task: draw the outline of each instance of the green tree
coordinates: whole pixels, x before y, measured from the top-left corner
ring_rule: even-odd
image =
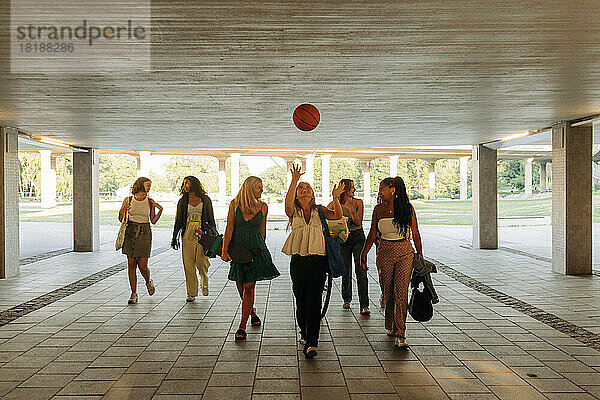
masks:
[[[460,162],[456,159],[443,159],[436,162],[435,168],[436,190],[437,193],[442,194],[455,195],[460,193]]]
[[[100,192],[111,192],[123,186],[131,185],[137,177],[137,164],[135,158],[129,155],[119,154],[100,154],[99,171],[99,188]]]
[[[41,166],[40,168],[41,157],[38,152],[20,152],[18,155],[19,162],[20,184],[20,194],[22,198],[27,197],[37,197],[40,195],[41,181]]]
[[[498,190],[509,190],[514,188],[520,190],[524,189],[524,166],[521,160],[501,160],[497,162],[498,184]]]
[[[215,158],[207,156],[173,156],[168,162],[166,166],[166,177],[169,189],[174,192],[178,192],[184,177],[189,175],[196,176],[200,181],[207,192],[214,192],[218,191],[217,176],[218,162]]]
[[[72,199],[73,189],[73,170],[72,153],[65,153],[57,156],[56,159],[56,190],[58,199],[63,201]]]
[[[287,171],[285,170],[285,166],[272,166],[263,172],[260,176],[263,182],[263,189],[265,193],[273,193],[284,192],[287,188],[286,189],[287,177]]]

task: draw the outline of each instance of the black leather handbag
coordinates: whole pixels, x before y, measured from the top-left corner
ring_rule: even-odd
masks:
[[[214,258],[222,254],[222,247],[223,235],[212,235],[203,233],[197,242],[203,246],[205,255],[210,258]],[[230,241],[229,248],[229,254],[233,262],[244,264],[252,263],[254,254],[255,253],[234,241]]]
[[[409,313],[414,320],[421,322],[427,322],[432,318],[433,314],[433,306],[431,298],[428,290],[424,288],[423,290],[419,290],[418,284],[416,287],[413,287],[411,297],[409,302],[408,309]]]

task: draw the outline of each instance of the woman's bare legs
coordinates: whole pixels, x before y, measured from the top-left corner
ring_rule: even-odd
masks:
[[[242,299],[242,303],[244,299],[244,284],[241,282],[236,282],[236,286],[241,299]],[[252,307],[251,313],[250,314],[251,316],[255,316],[256,314],[256,309]],[[252,299],[252,303],[253,305],[253,301]],[[254,282],[253,282],[254,284],[256,283]]]
[[[246,330],[247,321],[253,311],[254,296],[255,282],[245,282],[243,284],[242,307],[242,315],[239,327],[241,329]]]
[[[128,276],[131,290],[132,294],[136,293],[137,287],[137,277],[136,272],[137,262],[136,258],[134,258],[129,256],[127,257],[128,267]]]
[[[135,260],[137,260],[137,264],[142,275],[145,280],[145,281],[147,285],[150,281],[150,272],[148,266],[148,258],[140,257]]]

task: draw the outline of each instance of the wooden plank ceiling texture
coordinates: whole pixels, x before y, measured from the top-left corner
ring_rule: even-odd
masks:
[[[80,74],[10,74],[7,33],[0,33],[0,124],[18,127],[24,131],[59,138],[77,145],[105,148],[205,148],[348,147],[464,145],[486,142],[518,131],[537,129],[557,121],[578,118],[600,112],[600,13],[597,0],[540,1],[436,0],[423,1],[377,0],[373,1],[335,0],[319,2],[270,0],[216,1],[152,0],[152,70],[140,73]],[[296,105],[307,102],[317,106],[322,117],[320,126],[312,133],[301,133],[292,125],[292,112]],[[10,22],[4,11],[1,23]],[[3,10],[7,10],[7,0],[1,0]]]

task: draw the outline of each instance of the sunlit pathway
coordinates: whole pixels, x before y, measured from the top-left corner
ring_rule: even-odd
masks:
[[[222,399],[326,399],[543,399],[590,399],[600,395],[600,354],[578,340],[484,293],[481,287],[459,281],[455,275],[461,273],[512,298],[517,299],[590,332],[600,334],[600,277],[567,277],[551,273],[548,262],[504,251],[475,251],[463,246],[463,240],[423,227],[426,255],[444,264],[446,272],[434,276],[440,300],[433,320],[424,324],[409,321],[407,334],[410,351],[397,350],[383,328],[382,310],[378,307],[379,290],[372,251],[370,263],[371,317],[359,316],[357,304],[343,311],[337,281],[328,315],[322,323],[319,356],[307,362],[299,350],[287,257],[279,252],[286,234],[284,230],[269,230],[268,245],[283,276],[257,285],[257,310],[264,323],[262,328],[249,328],[248,341],[236,344],[232,338],[239,319],[239,301],[234,285],[227,281],[228,266],[214,259],[211,268],[210,295],[187,304],[179,252],[165,249],[163,243],[155,243],[156,255],[151,258],[151,268],[158,291],[151,298],[141,292],[139,304],[129,307],[126,271],[121,271],[0,327],[0,393],[7,398],[45,399],[49,398]],[[122,262],[124,258],[108,244],[98,253],[68,253],[27,265],[24,276],[0,281],[0,292],[4,310]]]

